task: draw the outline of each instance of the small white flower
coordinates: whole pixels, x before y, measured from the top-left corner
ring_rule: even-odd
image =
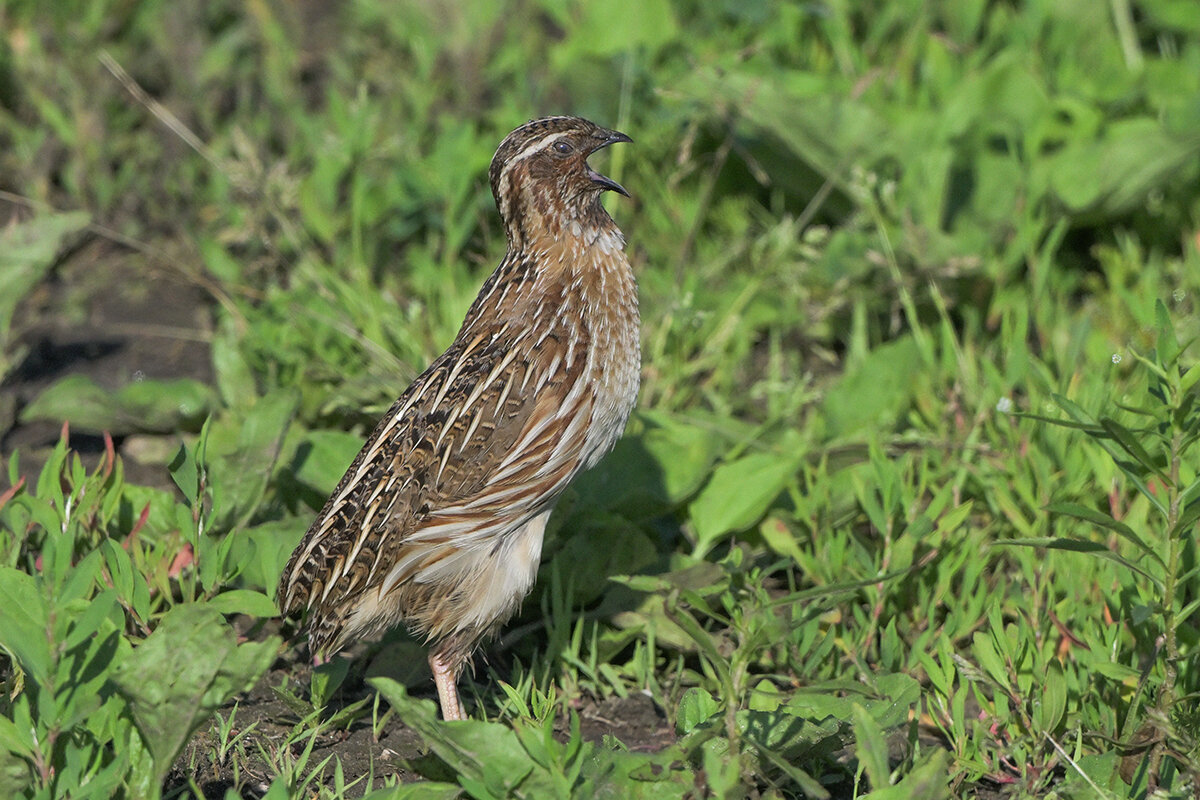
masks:
[[[997,402],[995,408],[998,413],[1007,414],[1013,410],[1013,402],[1008,396],[1001,396]]]
[[[1173,290],[1172,295],[1173,299],[1178,303],[1183,302],[1186,296],[1186,292],[1181,288],[1177,288]]]
[[[1120,364],[1122,360],[1122,357],[1120,353],[1112,353],[1111,359],[1113,364]]]

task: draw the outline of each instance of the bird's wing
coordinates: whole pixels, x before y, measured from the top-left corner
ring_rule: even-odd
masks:
[[[464,335],[417,379],[380,422],[292,556],[280,583],[284,613],[338,604],[369,587],[383,586],[382,593],[405,581],[433,581],[455,565],[454,554],[496,546],[505,534],[516,530],[546,508],[580,469],[592,401],[584,376],[587,349],[579,331],[554,322],[540,331],[525,330],[510,339],[497,332]]]

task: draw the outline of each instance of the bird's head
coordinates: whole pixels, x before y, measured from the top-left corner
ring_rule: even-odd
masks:
[[[592,153],[613,143],[632,141],[626,134],[604,128],[580,117],[556,116],[530,121],[511,132],[499,146],[491,163],[489,174],[491,186],[498,208],[511,238],[517,238],[536,224],[555,231],[575,221],[587,229],[613,224],[599,202],[600,194],[610,190],[629,196],[622,186],[592,169],[586,160]]]

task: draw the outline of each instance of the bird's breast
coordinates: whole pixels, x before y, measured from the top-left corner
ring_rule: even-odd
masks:
[[[565,408],[575,407],[579,401],[589,402],[591,412],[582,441],[580,468],[589,468],[610,450],[620,436],[636,400],[640,373],[640,325],[636,282],[624,249],[624,236],[610,221],[607,225],[593,226],[574,221],[556,234],[542,236],[535,261],[540,267],[534,282],[532,296],[554,307],[533,316],[552,320],[550,328],[565,331],[563,338],[584,343],[582,353],[572,345],[558,366],[569,367],[581,354],[585,360],[580,380],[570,382],[560,405]],[[570,335],[571,329],[580,330],[581,336]]]
[[[589,383],[593,396],[592,420],[585,440],[584,467],[589,468],[611,449],[622,433],[636,400],[640,376],[640,325],[636,284],[628,261],[621,250],[615,247],[597,260],[596,273],[600,278],[593,283],[591,295],[585,302],[592,338],[588,364]]]

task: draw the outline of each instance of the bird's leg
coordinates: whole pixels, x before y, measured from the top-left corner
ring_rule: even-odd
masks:
[[[456,682],[459,665],[448,662],[440,652],[430,653],[429,662],[436,684],[443,720],[464,720],[466,716],[458,694]]]

